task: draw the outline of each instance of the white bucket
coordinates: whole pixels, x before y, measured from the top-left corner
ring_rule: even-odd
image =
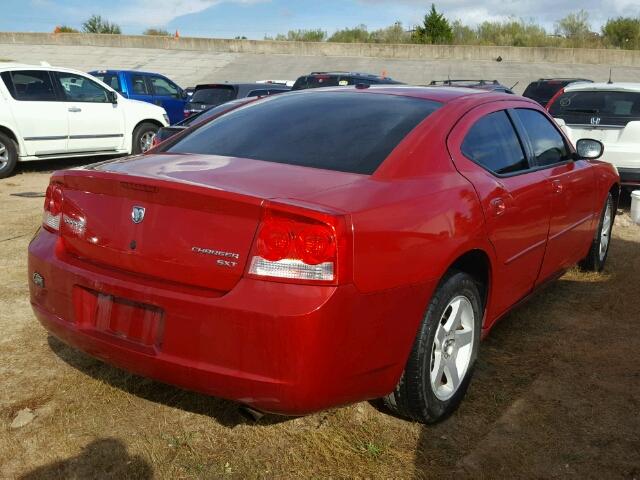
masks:
[[[636,190],[631,193],[631,206],[630,215],[633,222],[640,225],[640,190]]]

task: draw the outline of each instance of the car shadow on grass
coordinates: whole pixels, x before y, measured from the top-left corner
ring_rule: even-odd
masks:
[[[48,335],[48,343],[51,349],[59,358],[72,367],[87,375],[128,393],[152,402],[193,413],[212,417],[220,424],[228,428],[232,428],[241,424],[250,424],[258,426],[272,425],[286,421],[292,418],[277,415],[267,414],[256,420],[244,413],[238,403],[186,390],[129,373],[105,363],[67,345],[52,335]]]
[[[630,319],[637,318],[636,291],[640,260],[640,244],[616,237],[612,242],[607,266],[602,274],[571,271],[503,318],[481,345],[473,381],[459,409],[448,419],[438,424],[421,427],[415,458],[415,478],[431,478],[446,474],[460,478],[550,478],[563,475],[574,478],[631,478],[629,464],[640,460],[640,453],[630,456],[640,423],[628,417],[640,397],[627,382],[640,377],[639,364],[627,362],[640,347],[640,340]]]
[[[142,457],[129,455],[125,446],[121,441],[113,438],[101,438],[91,442],[76,456],[39,467],[17,478],[21,480],[48,480],[85,479],[94,478],[119,480],[126,479],[148,480],[153,478],[153,469]]]

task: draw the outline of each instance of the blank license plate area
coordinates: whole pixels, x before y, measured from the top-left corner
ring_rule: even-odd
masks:
[[[159,346],[162,332],[162,326],[163,314],[162,310],[156,307],[77,287],[74,290],[74,301],[76,313],[76,320],[81,328],[90,329],[145,346]]]

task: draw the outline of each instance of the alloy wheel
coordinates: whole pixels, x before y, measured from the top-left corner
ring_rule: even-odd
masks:
[[[4,144],[0,142],[0,169],[1,169],[5,168],[9,161],[9,152],[5,145]]]
[[[143,153],[149,150],[152,146],[154,137],[155,137],[155,132],[151,131],[147,131],[142,134],[140,138],[140,149]]]
[[[610,241],[611,230],[613,214],[612,216],[612,204],[609,200],[607,202],[603,219],[600,237],[599,255],[600,261],[604,261],[607,253]]]
[[[458,389],[468,370],[471,360],[474,337],[474,313],[472,305],[469,299],[463,296],[454,297],[445,309],[437,327],[432,349],[430,371],[430,380],[432,389],[436,397],[443,401],[449,400]]]

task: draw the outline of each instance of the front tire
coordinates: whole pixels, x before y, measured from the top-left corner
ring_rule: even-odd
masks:
[[[132,150],[132,154],[138,154],[143,153],[150,149],[153,145],[153,139],[159,128],[156,124],[146,122],[137,126],[133,133]]]
[[[607,197],[591,247],[587,256],[580,263],[581,269],[588,271],[600,272],[604,268],[608,255],[612,231],[615,215],[613,198],[610,192]]]
[[[425,423],[433,423],[444,419],[456,409],[464,396],[470,382],[478,351],[481,331],[482,301],[478,288],[472,277],[465,273],[454,271],[447,275],[432,298],[417,335],[403,374],[395,390],[382,401],[395,414]]]
[[[0,179],[8,177],[13,173],[17,165],[18,153],[18,149],[16,144],[13,139],[0,132]]]

